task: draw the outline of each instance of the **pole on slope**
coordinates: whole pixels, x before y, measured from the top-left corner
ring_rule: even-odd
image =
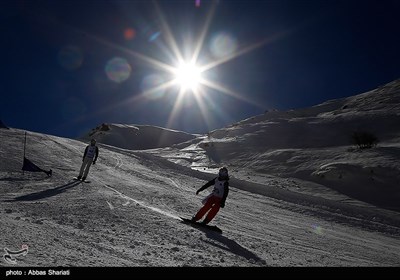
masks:
[[[25,161],[25,157],[26,147],[26,137],[27,133],[25,130],[24,148],[23,163]],[[24,174],[24,169],[23,171],[23,176]]]

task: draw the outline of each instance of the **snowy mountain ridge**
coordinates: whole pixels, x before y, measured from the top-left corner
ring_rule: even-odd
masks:
[[[125,124],[103,123],[86,134],[79,138],[82,140],[88,141],[92,138],[94,138],[101,143],[126,149],[135,150],[141,150],[165,147],[168,147],[174,144],[187,141],[195,138],[200,135],[194,134],[190,134],[185,132],[149,125],[133,125]]]

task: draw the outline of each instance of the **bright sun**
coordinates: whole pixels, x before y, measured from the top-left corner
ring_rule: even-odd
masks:
[[[185,63],[181,63],[179,67],[175,69],[175,82],[179,85],[180,85],[182,90],[185,90],[190,89],[195,92],[197,89],[201,79],[201,72],[199,68],[194,63],[190,63],[184,62]]]

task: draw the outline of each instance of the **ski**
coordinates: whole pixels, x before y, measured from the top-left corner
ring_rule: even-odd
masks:
[[[71,178],[76,181],[80,181],[84,183],[89,183],[92,181],[79,179],[76,177]]]

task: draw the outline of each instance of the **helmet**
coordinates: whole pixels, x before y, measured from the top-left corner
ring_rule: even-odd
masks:
[[[228,171],[226,167],[222,167],[219,171],[219,177],[224,178],[228,178]]]
[[[94,144],[96,144],[96,140],[95,139],[91,139],[91,143]]]

